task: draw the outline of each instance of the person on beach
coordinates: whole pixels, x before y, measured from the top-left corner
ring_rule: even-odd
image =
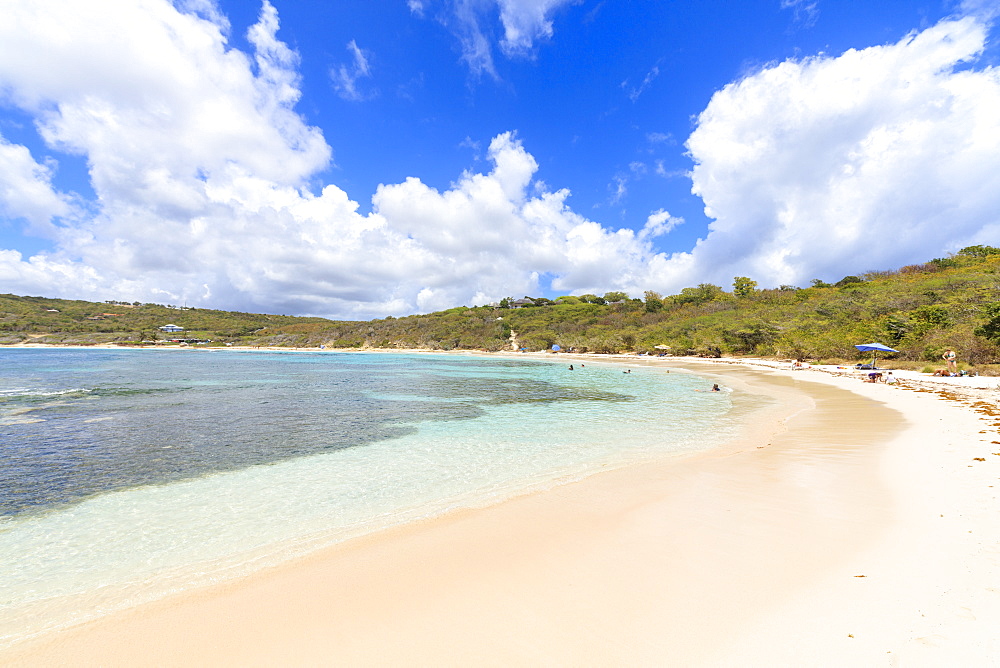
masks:
[[[713,384],[711,391],[716,392],[722,391],[721,390],[718,384]]]
[[[950,348],[945,351],[941,358],[946,361],[948,370],[951,373],[955,373],[957,370],[957,354]]]
[[[897,380],[896,379],[893,375],[891,371],[888,371],[885,378],[885,383],[888,384],[896,384]]]
[[[571,364],[570,366],[569,364],[568,370],[574,370],[574,366]]]

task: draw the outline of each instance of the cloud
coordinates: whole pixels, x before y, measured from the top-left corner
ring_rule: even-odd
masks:
[[[962,15],[974,16],[983,21],[991,21],[1000,15],[1000,8],[994,0],[962,0],[959,4]]]
[[[341,188],[329,183],[315,192],[309,187],[330,163],[331,152],[318,129],[308,126],[293,108],[300,95],[297,54],[278,39],[278,14],[266,1],[248,37],[254,52],[247,54],[228,46],[224,25],[204,12],[184,13],[165,0],[122,4],[121,10],[95,14],[71,0],[38,6],[27,1],[16,6],[0,30],[0,41],[15,43],[20,51],[0,50],[0,82],[16,105],[35,118],[39,133],[53,153],[67,152],[85,157],[96,197],[76,210],[72,197],[52,187],[52,166],[35,160],[25,146],[0,142],[0,174],[11,187],[0,195],[5,217],[24,218],[53,232],[56,250],[25,257],[15,250],[0,250],[0,279],[9,291],[76,298],[140,300],[259,311],[365,318],[493,301],[512,294],[539,294],[539,276],[553,276],[556,289],[578,291],[617,289],[640,293],[650,277],[644,272],[656,255],[646,235],[606,228],[571,211],[567,189],[552,191],[535,177],[539,164],[511,131],[497,135],[489,142],[487,172],[464,172],[446,191],[435,190],[416,178],[378,187],[367,216]],[[20,52],[39,53],[39,63],[26,71]]]
[[[369,62],[369,56],[361,49],[357,45],[355,40],[351,40],[347,45],[347,49],[353,57],[353,62],[349,65],[343,65],[331,70],[330,74],[336,91],[343,99],[351,101],[361,101],[369,98],[373,93],[363,93],[358,88],[358,80],[371,77]]]
[[[536,42],[553,37],[553,29],[551,15],[558,9],[572,3],[576,0],[498,0],[500,11],[500,18],[504,28],[504,36],[500,46],[507,55],[523,55],[529,53]]]
[[[644,257],[653,256],[649,246],[630,230],[611,230],[577,215],[565,204],[570,192],[542,190],[533,196],[528,195],[538,164],[511,132],[493,138],[488,153],[494,167],[488,174],[466,173],[449,189],[441,193],[412,177],[402,184],[381,185],[373,199],[374,213],[398,239],[408,239],[411,253],[418,249],[425,254],[424,286],[432,290],[433,300],[422,302],[422,308],[439,308],[469,301],[469,296],[488,302],[512,294],[538,294],[538,276],[543,273],[555,274],[553,285],[556,290],[591,290],[610,285],[623,289],[639,290],[634,275],[642,272]]]
[[[0,135],[0,215],[9,219],[23,219],[28,222],[31,230],[37,234],[46,234],[51,237],[51,223],[54,218],[70,215],[72,208],[69,197],[55,191],[51,184],[52,170],[50,166],[37,163],[26,147],[10,143]]]
[[[658,158],[655,162],[655,169],[654,171],[656,175],[667,179],[681,178],[686,179],[690,178],[690,172],[685,169],[679,169],[669,170],[666,168],[664,160]]]
[[[552,18],[556,11],[565,6],[575,4],[580,0],[451,0],[450,13],[441,18],[458,40],[463,60],[473,75],[479,77],[485,74],[495,79],[499,79],[493,55],[495,38],[488,25],[498,18],[503,30],[503,36],[497,44],[504,55],[510,58],[531,57],[538,42],[551,38],[554,32]],[[416,0],[409,0],[408,4],[413,14],[422,17],[425,12],[425,4]]]
[[[800,284],[814,277],[833,278],[874,268],[891,268],[935,257],[974,243],[995,243],[1000,227],[1000,81],[1000,69],[968,67],[985,46],[986,26],[972,17],[948,20],[892,44],[774,65],[716,92],[686,144],[696,164],[692,172],[693,192],[703,198],[706,212],[713,220],[709,233],[685,259],[697,274],[723,282],[736,274],[748,275],[768,285]]]
[[[242,52],[226,48],[221,26],[195,15],[177,12],[168,2],[122,3],[98,12],[79,3],[65,1],[40,4],[25,2],[8,5],[0,30],[0,80],[14,103],[35,116],[41,137],[54,149],[87,156],[93,185],[102,196],[123,204],[160,206],[177,212],[201,205],[204,178],[238,167],[280,183],[297,184],[329,162],[330,150],[317,128],[306,126],[292,108],[299,96],[293,54],[272,40],[277,24],[273,7],[264,1],[260,23],[248,35],[257,48],[253,63]],[[22,53],[36,54],[26,60]]]
[[[455,0],[453,20],[449,21],[455,35],[459,41],[463,60],[473,75],[480,77],[484,74],[488,74],[494,79],[500,79],[494,64],[490,40],[480,27],[482,18],[479,11],[480,2],[476,0]]]
[[[628,193],[628,184],[629,180],[627,176],[623,174],[617,174],[612,180],[607,189],[612,193],[609,202],[612,205],[616,205],[620,203]]]
[[[461,173],[447,189],[434,189],[417,178],[378,186],[368,215],[337,184],[317,184],[333,156],[320,130],[307,124],[294,108],[300,94],[297,54],[279,39],[278,15],[267,1],[248,36],[251,54],[230,47],[225,22],[207,12],[185,12],[166,0],[121,3],[99,13],[72,0],[22,1],[7,6],[0,30],[0,83],[8,102],[32,117],[49,155],[73,154],[85,158],[95,198],[86,202],[53,186],[54,164],[7,140],[0,141],[0,172],[2,216],[53,238],[54,250],[29,256],[0,248],[0,281],[8,291],[75,298],[153,301],[245,310],[361,318],[410,313],[542,292],[539,276],[551,277],[552,290],[571,292],[669,292],[709,280],[727,286],[734,275],[748,275],[764,284],[797,283],[918,261],[974,243],[995,243],[1000,226],[1000,76],[995,69],[971,67],[985,40],[985,25],[973,19],[948,21],[891,45],[775,65],[719,90],[699,118],[687,146],[694,163],[691,182],[713,220],[706,236],[687,252],[661,253],[652,245],[682,222],[662,209],[652,212],[640,232],[603,225],[572,210],[567,189],[551,189],[535,177],[540,165],[513,132],[498,133],[489,143],[484,170]]]
[[[619,84],[621,88],[626,91],[630,100],[635,103],[638,99],[659,75],[659,68],[657,64],[645,76],[641,84],[635,87],[630,86],[628,79]]]
[[[805,28],[811,27],[816,23],[819,13],[818,2],[814,0],[780,0],[780,8],[793,10],[795,22]]]
[[[676,227],[684,222],[682,218],[671,216],[665,209],[660,209],[650,214],[646,222],[640,231],[638,237],[642,240],[650,240],[659,236],[666,235]]]
[[[467,136],[458,145],[459,148],[468,148],[472,153],[473,159],[477,161],[481,159],[481,145],[479,141],[475,141],[471,137]]]

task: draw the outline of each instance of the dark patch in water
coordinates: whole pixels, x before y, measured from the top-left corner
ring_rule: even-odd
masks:
[[[552,403],[572,401],[625,402],[635,400],[632,396],[584,387],[564,386],[535,379],[515,378],[499,380],[492,378],[457,378],[441,375],[427,374],[422,377],[419,388],[422,395],[448,399],[463,398],[473,398],[484,404],[539,403]]]
[[[171,355],[112,356],[92,353],[70,355],[74,368],[59,368],[48,355],[45,366],[31,365],[27,355],[22,369],[8,363],[1,377],[9,387],[30,388],[0,401],[0,417],[9,421],[0,425],[0,516],[47,511],[100,493],[144,485],[166,483],[350,447],[359,447],[410,434],[421,421],[462,420],[482,416],[482,405],[495,399],[442,391],[440,398],[412,395],[410,381],[400,370],[424,365],[411,362],[339,365],[322,355],[262,357],[213,355],[205,361]],[[79,387],[82,373],[91,389],[70,391],[54,389]],[[89,359],[98,361],[93,369],[82,365]],[[402,398],[378,398],[379,393]],[[468,401],[448,401],[455,395]]]
[[[42,351],[0,356],[0,383],[11,388],[26,388],[23,394],[0,398],[0,436],[0,516],[43,512],[105,492],[144,485],[166,483],[350,447],[360,447],[413,433],[421,422],[478,418],[489,405],[589,402],[615,403],[636,400],[630,395],[548,381],[544,369],[553,369],[552,379],[561,379],[562,368],[538,361],[435,358],[402,355],[258,354],[219,352],[196,356],[118,351]]]

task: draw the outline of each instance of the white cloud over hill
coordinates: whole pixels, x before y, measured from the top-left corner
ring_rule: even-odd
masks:
[[[692,191],[704,199],[707,214],[715,220],[707,237],[690,253],[693,272],[722,281],[737,271],[767,284],[800,283],[812,277],[839,278],[838,273],[897,267],[977,243],[998,243],[1000,235],[1000,70],[962,68],[984,48],[985,26],[972,18],[945,21],[890,45],[778,64],[730,85],[715,94],[686,144],[695,163]]]
[[[39,133],[51,151],[85,156],[96,198],[90,202],[52,187],[52,166],[21,146],[0,138],[0,213],[53,240],[56,250],[31,257],[0,248],[1,291],[75,298],[140,300],[353,318],[409,313],[541,292],[546,284],[562,292],[665,291],[708,281],[728,285],[736,274],[750,275],[765,285],[803,282],[814,276],[893,266],[940,254],[940,249],[996,241],[1000,195],[1000,82],[994,69],[957,68],[983,49],[984,26],[972,19],[944,22],[893,45],[775,65],[718,91],[688,141],[694,189],[716,222],[695,248],[671,256],[654,248],[681,221],[662,209],[650,213],[643,230],[615,229],[587,219],[567,206],[568,190],[550,190],[533,179],[539,165],[513,132],[497,135],[489,146],[490,171],[461,174],[447,190],[434,190],[417,178],[378,187],[369,216],[337,185],[315,186],[333,155],[319,128],[309,126],[293,108],[299,98],[298,55],[277,38],[278,14],[265,0],[258,23],[247,33],[255,52],[249,55],[228,46],[226,22],[202,1],[201,13],[184,13],[165,0],[15,1],[8,4],[0,30],[0,87],[7,101],[33,117]],[[507,50],[522,49],[550,33],[549,12],[564,2],[501,1]]]

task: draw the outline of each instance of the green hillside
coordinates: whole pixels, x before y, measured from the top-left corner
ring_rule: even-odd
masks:
[[[644,297],[610,305],[592,295],[581,298],[561,298],[554,304],[518,309],[458,308],[435,314],[373,321],[362,326],[365,341],[372,346],[499,349],[509,347],[507,340],[512,329],[519,345],[533,351],[557,346],[595,352],[657,351],[656,346],[669,346],[670,353],[684,355],[750,355],[809,358],[857,358],[854,344],[878,341],[902,351],[898,359],[937,361],[947,347],[955,347],[969,363],[1000,362],[1000,274],[1000,249],[973,246],[951,257],[889,271],[873,272],[860,276],[848,276],[832,286],[815,280],[812,287],[758,290],[750,279],[736,280],[730,291],[706,283],[667,297],[648,292]],[[993,329],[986,325],[996,318]],[[611,292],[609,300],[621,296]]]
[[[185,337],[212,339],[214,344],[234,343],[254,345],[501,350],[515,346],[532,351],[549,349],[554,345],[583,352],[667,352],[677,355],[746,355],[853,360],[859,356],[853,344],[878,341],[900,350],[899,361],[936,362],[947,346],[958,350],[962,360],[974,364],[1000,363],[1000,249],[976,245],[949,257],[892,270],[846,277],[832,285],[817,281],[805,288],[790,286],[760,291],[751,279],[738,276],[730,287],[702,284],[668,296],[647,292],[641,300],[618,293],[559,297],[522,306],[507,298],[496,306],[459,307],[432,314],[354,322],[193,309],[182,310],[160,305],[132,305],[0,296],[0,342],[92,343],[150,340],[160,325],[171,323],[186,327]]]
[[[0,344],[31,342],[57,344],[137,343],[181,336],[191,338],[212,339],[216,342],[251,342],[269,328],[327,325],[331,322],[325,319],[269,315],[122,302],[106,302],[102,303],[0,294]],[[182,334],[165,334],[157,328],[169,324],[175,324],[186,329]]]

